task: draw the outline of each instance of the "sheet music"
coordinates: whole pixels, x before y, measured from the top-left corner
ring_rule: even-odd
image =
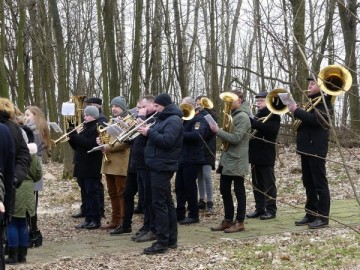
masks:
[[[63,132],[59,125],[55,122],[51,122],[49,123],[50,127],[52,127],[56,133],[61,133]]]
[[[205,120],[209,123],[210,126],[216,126],[217,124],[215,120],[214,120],[210,114],[208,114],[204,116]]]
[[[291,94],[289,93],[279,93],[276,95],[278,95],[281,101],[284,105],[289,105],[294,104],[296,103]]]

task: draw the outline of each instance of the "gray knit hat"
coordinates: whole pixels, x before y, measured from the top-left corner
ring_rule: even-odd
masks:
[[[127,107],[125,99],[121,96],[119,96],[114,98],[113,98],[110,104],[111,106],[114,105],[120,107],[123,111],[127,111],[128,109],[128,107]]]
[[[98,119],[99,117],[99,111],[97,107],[96,106],[90,105],[91,106],[87,106],[84,110],[84,115],[88,115],[93,117],[94,119]]]

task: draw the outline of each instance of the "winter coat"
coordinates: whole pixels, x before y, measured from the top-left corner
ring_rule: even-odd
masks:
[[[315,107],[315,108],[308,112],[302,109],[298,108],[294,111],[294,117],[302,121],[297,131],[297,149],[298,153],[302,154],[306,153],[326,158],[328,150],[329,128],[327,123],[328,119],[326,112],[325,105],[321,100]],[[326,105],[330,113],[332,114],[332,107],[330,98],[326,98]],[[320,93],[311,97],[313,102],[315,97],[322,95]],[[322,119],[322,116],[325,120]]]
[[[179,161],[179,166],[185,166],[191,164],[204,164],[204,144],[203,142],[205,137],[209,132],[209,126],[207,122],[204,118],[204,114],[197,111],[195,115],[192,119],[183,121],[183,143],[181,151],[181,155]]]
[[[232,118],[234,127],[232,132],[229,133],[221,129],[218,129],[217,136],[223,140],[229,142],[229,146],[227,151],[223,151],[220,158],[220,165],[223,166],[222,171],[222,175],[239,176],[243,176],[248,173],[249,165],[248,153],[249,147],[249,135],[251,131],[251,124],[249,118],[249,114],[250,110],[248,102],[244,101],[241,106],[231,113]]]
[[[27,212],[31,218],[35,214],[35,208],[34,187],[34,183],[40,180],[42,176],[42,168],[41,163],[37,155],[37,145],[34,143],[29,143],[28,146],[31,156],[31,162],[28,173],[25,179],[20,187],[16,189],[15,204],[13,216],[19,218],[25,218]]]
[[[250,120],[252,129],[256,131],[255,135],[250,139],[249,146],[249,162],[254,165],[269,166],[274,166],[276,157],[276,149],[275,145],[277,136],[280,126],[280,115],[273,114],[264,122],[259,118],[266,117],[270,114],[270,111],[265,107],[256,114],[256,118]]]
[[[0,200],[4,203],[6,214],[10,216],[11,210],[11,205],[13,184],[15,161],[15,146],[13,141],[11,132],[7,126],[1,123],[0,124],[0,171],[3,176],[3,181],[0,181]]]
[[[6,125],[10,130],[13,140],[15,147],[15,169],[14,178],[18,179],[21,183],[25,179],[31,162],[31,157],[26,143],[24,140],[20,126],[9,120],[9,114],[1,110],[0,115],[0,122]]]
[[[183,113],[181,109],[174,104],[170,104],[161,112],[157,114],[155,125],[152,125],[148,131],[148,139],[144,154],[145,156],[145,164],[151,169],[157,171],[169,171],[174,172],[178,170],[178,162],[180,157],[183,140],[183,130],[182,119]]]
[[[69,143],[71,147],[75,150],[74,157],[74,177],[89,178],[94,178],[101,177],[102,153],[101,151],[95,151],[88,153],[86,152],[99,145],[96,142],[96,138],[98,137],[97,126],[97,121],[92,121],[84,124],[84,128],[78,135],[76,132],[72,132],[69,136]]]

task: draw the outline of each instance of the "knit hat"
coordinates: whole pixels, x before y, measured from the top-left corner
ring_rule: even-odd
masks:
[[[91,106],[87,106],[84,110],[84,115],[88,115],[93,117],[94,119],[98,119],[99,117],[99,111],[97,107],[92,105]]]
[[[101,98],[93,97],[91,98],[89,98],[85,100],[86,103],[90,103],[95,104],[102,105],[102,100]]]
[[[123,111],[127,111],[128,109],[127,104],[126,106],[126,102],[124,98],[125,97],[119,96],[114,98],[113,98],[110,104],[111,106],[114,105],[120,107]]]
[[[161,105],[165,107],[173,103],[172,102],[172,101],[170,96],[166,93],[162,93],[158,95],[155,98],[154,103]]]

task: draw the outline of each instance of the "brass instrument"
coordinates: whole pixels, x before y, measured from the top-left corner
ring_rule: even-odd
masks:
[[[76,126],[74,130],[78,129],[83,123],[82,124],[83,104],[86,97],[85,95],[74,95],[68,102],[64,102],[62,105],[63,128],[65,131],[69,129],[70,125]],[[72,132],[68,132],[70,133],[66,133],[57,139],[56,140],[52,140],[55,146],[58,142],[65,142],[69,140],[68,136],[66,136]]]
[[[110,142],[110,133],[109,135],[106,131],[107,128],[105,126],[105,128],[101,125],[97,124],[97,129],[99,136],[100,142],[102,145]],[[106,153],[104,153],[103,156],[105,161],[109,161],[108,160]]]
[[[213,102],[208,98],[204,97],[203,96],[200,100],[201,107],[207,109],[212,109],[214,105],[213,106]]]
[[[183,121],[191,120],[195,115],[195,110],[193,106],[189,104],[184,103],[179,105],[180,108],[183,112],[184,116],[182,117]]]
[[[347,91],[351,88],[352,82],[352,77],[350,73],[347,69],[342,66],[338,65],[329,65],[321,70],[318,75],[317,83],[319,86],[321,91],[331,96],[331,103],[334,104],[337,95],[341,95],[343,91]],[[323,97],[319,96],[314,99],[310,99],[305,105],[304,108],[308,113],[316,106],[319,104],[322,98]],[[294,130],[298,129],[302,121],[298,119],[293,123]]]
[[[75,128],[59,137],[58,139],[54,140],[52,140],[52,142],[54,145],[58,145],[56,144],[60,142],[65,142],[69,140],[69,139],[68,135],[74,132],[74,131],[78,131],[76,132],[79,133],[82,131],[83,126],[85,122],[84,122],[79,125],[75,127]]]
[[[223,117],[222,129],[227,132],[231,133],[233,129],[233,120],[231,116],[231,109],[232,103],[238,99],[237,95],[231,92],[224,92],[220,94],[220,97],[225,103],[223,111],[224,116]],[[223,140],[222,143],[222,150],[226,152],[229,146],[229,142]]]

